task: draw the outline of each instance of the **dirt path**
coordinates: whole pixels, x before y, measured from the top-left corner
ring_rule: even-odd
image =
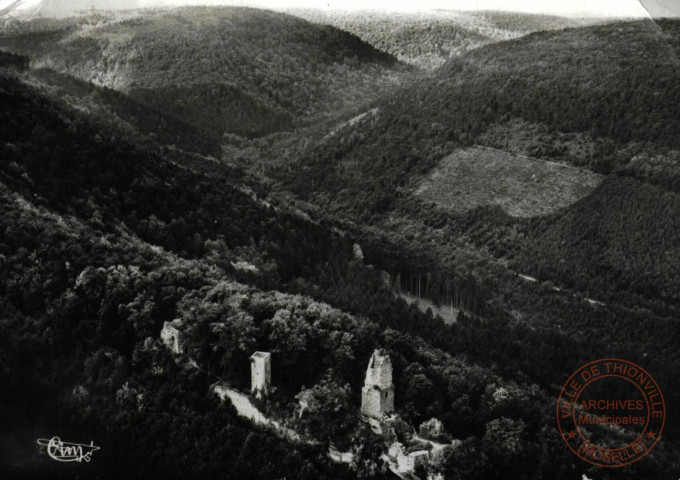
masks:
[[[279,435],[293,442],[298,442],[310,444],[317,443],[300,435],[292,429],[283,425],[279,422],[266,417],[252,402],[248,396],[230,387],[225,382],[218,382],[211,387],[211,390],[223,401],[227,399],[230,400],[240,416],[247,418],[254,423],[260,425],[272,428]]]

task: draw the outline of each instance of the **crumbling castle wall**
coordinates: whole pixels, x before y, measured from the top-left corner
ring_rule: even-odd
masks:
[[[392,383],[392,367],[390,357],[381,350],[375,350],[369,362],[365,380],[365,384],[362,390],[362,400],[361,413],[370,417],[379,418],[394,411],[394,387]]]

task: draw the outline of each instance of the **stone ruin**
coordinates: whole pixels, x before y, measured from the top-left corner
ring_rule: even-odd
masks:
[[[408,452],[405,446],[399,442],[395,442],[390,447],[388,451],[388,457],[392,459],[396,464],[399,473],[404,474],[412,474],[417,466],[422,465],[427,465],[430,458],[430,453],[426,450],[420,450]]]
[[[394,387],[392,381],[392,366],[389,356],[379,349],[376,349],[370,359],[365,379],[365,383],[362,389],[362,394],[361,413],[366,416],[379,419],[388,414],[394,412]]]
[[[269,395],[271,388],[271,354],[268,352],[263,352],[257,351],[250,357],[251,367],[251,392],[258,398]]]
[[[171,322],[164,322],[164,325],[161,331],[160,337],[163,344],[175,355],[180,355],[184,353],[184,345],[185,335],[182,329],[183,323],[181,319],[176,319]]]

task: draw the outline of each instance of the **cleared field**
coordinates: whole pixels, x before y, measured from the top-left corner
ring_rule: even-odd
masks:
[[[497,205],[512,216],[525,217],[545,215],[571,204],[591,193],[600,182],[602,177],[592,172],[560,164],[534,159],[484,147],[473,147],[459,150],[441,160],[440,164],[420,183],[414,194],[423,199],[462,213],[480,206]]]

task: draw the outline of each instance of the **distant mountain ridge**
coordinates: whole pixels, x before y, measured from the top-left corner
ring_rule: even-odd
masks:
[[[144,13],[137,17],[119,21],[105,16],[35,22],[51,28],[33,29],[31,24],[9,31],[0,41],[0,48],[28,55],[36,67],[45,67],[124,92],[135,98],[219,135],[226,132],[251,137],[291,128],[304,123],[325,118],[333,112],[351,109],[399,83],[406,69],[388,54],[378,51],[351,34],[326,26],[319,26],[285,14],[253,9],[232,7],[216,8],[196,7]]]
[[[515,40],[489,45],[448,61],[434,76],[402,89],[380,104],[378,112],[320,144],[300,161],[310,167],[311,178],[298,177],[293,181],[315,187],[305,189],[306,195],[318,188],[336,193],[344,189],[355,190],[364,200],[351,196],[362,208],[386,200],[385,196],[366,202],[366,196],[378,189],[395,198],[397,191],[430,170],[438,161],[458,147],[470,145],[498,126],[507,125],[514,119],[546,125],[546,137],[561,132],[587,137],[589,155],[562,156],[561,147],[540,155],[549,159],[554,155],[574,164],[605,173],[628,165],[631,155],[645,142],[663,145],[667,148],[680,148],[680,90],[676,81],[680,64],[672,60],[677,54],[677,44],[669,42],[651,22],[632,22],[532,34]],[[512,143],[520,130],[502,133],[504,141]],[[363,185],[363,179],[381,178],[382,184]],[[673,169],[674,162],[669,158],[663,165]],[[680,22],[669,22],[668,29],[677,28]],[[659,175],[659,181],[676,181]],[[494,143],[487,135],[486,142]]]
[[[366,10],[358,11],[331,11],[315,9],[287,9],[286,12],[317,23],[331,25],[354,34],[373,46],[393,55],[403,62],[428,70],[436,69],[448,59],[490,43],[516,38],[537,31],[553,30],[580,26],[598,21],[597,19],[572,19],[556,16],[507,12],[485,11],[474,12],[447,10],[438,10],[417,12],[377,11]]]

